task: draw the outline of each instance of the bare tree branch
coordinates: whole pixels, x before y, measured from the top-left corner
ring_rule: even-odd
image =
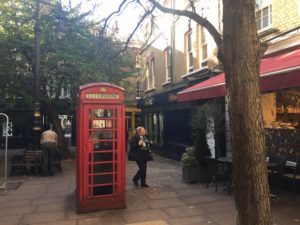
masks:
[[[194,0],[189,0],[190,5],[192,9],[192,12],[196,12],[196,9],[194,5]]]
[[[169,8],[167,8],[163,6],[155,0],[147,0],[150,2],[157,8],[161,11],[165,13],[174,14],[181,16],[184,16],[191,19],[207,29],[208,31],[212,36],[215,41],[216,44],[219,49],[219,50],[223,49],[222,44],[223,46],[223,40],[221,36],[214,26],[207,20],[199,15],[197,13],[185,10],[180,10]]]
[[[113,58],[117,56],[121,53],[126,50],[133,36],[142,23],[148,16],[152,14],[155,8],[155,6],[154,6],[149,10],[145,12],[145,13],[138,22],[134,29],[129,36],[126,41],[123,48],[114,55],[113,55],[112,59]]]
[[[99,33],[99,37],[101,37],[104,33],[107,27],[109,21],[112,17],[113,16],[116,14],[119,14],[121,11],[124,5],[127,3],[126,7],[125,7],[126,9],[127,5],[135,1],[136,0],[130,0],[128,3],[128,0],[123,0],[119,6],[118,10],[114,12],[113,12],[104,20],[104,24],[101,28]]]

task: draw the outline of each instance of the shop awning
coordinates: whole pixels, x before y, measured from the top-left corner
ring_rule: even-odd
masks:
[[[261,77],[261,91],[275,90],[285,88],[291,87],[300,86],[300,48],[292,51],[269,57],[262,60],[260,69]],[[220,97],[226,95],[225,80],[225,75],[226,74],[222,73],[202,82],[192,86],[178,93],[178,101],[181,102],[189,101],[212,98]]]

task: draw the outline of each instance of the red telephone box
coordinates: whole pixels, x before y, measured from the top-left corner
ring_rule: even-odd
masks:
[[[120,87],[107,83],[91,83],[80,87],[79,102],[77,110],[77,175],[76,173],[77,187],[76,193],[77,201],[77,212],[86,212],[95,211],[103,209],[110,209],[125,208],[125,159],[126,155],[125,148],[125,119],[124,96],[124,89]]]

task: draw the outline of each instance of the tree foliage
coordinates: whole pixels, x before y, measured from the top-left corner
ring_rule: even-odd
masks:
[[[92,21],[88,18],[89,13],[80,13],[80,4],[74,7],[61,5],[56,1],[42,1],[40,5],[41,7],[41,13],[39,18],[40,24],[40,73],[41,79],[40,94],[39,98],[43,106],[42,110],[48,117],[51,122],[57,124],[56,129],[62,130],[59,122],[58,124],[58,112],[59,98],[62,89],[70,91],[71,96],[70,100],[72,109],[67,111],[73,111],[76,104],[78,89],[80,85],[92,82],[108,82],[116,84],[124,78],[132,74],[134,70],[133,57],[126,52],[121,52],[122,45],[122,41],[116,39],[113,32],[105,32],[100,35],[99,28],[99,23]],[[35,25],[37,20],[35,0],[3,0],[0,4],[0,97],[0,105],[5,106],[5,109],[19,107],[18,103],[21,103],[23,108],[31,109],[33,105],[33,98],[35,70]]]
[[[79,85],[89,82],[104,81],[116,83],[132,73],[133,69],[132,58],[128,56],[124,53],[117,55],[122,45],[121,41],[116,41],[113,35],[99,36],[99,24],[87,19],[88,13],[80,14],[79,6],[72,8],[62,7],[58,4],[42,3],[41,4],[41,49],[40,53],[41,57],[41,66],[42,88],[47,91],[48,97],[58,97],[62,88],[71,88],[74,98]],[[0,42],[1,50],[0,54],[1,78],[1,96],[9,95],[14,97],[19,96],[25,97],[31,100],[34,60],[34,37],[35,13],[35,2],[31,0],[3,0],[0,5]],[[63,33],[57,33],[58,27],[63,28]]]

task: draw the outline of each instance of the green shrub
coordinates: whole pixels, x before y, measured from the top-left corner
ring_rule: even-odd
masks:
[[[181,159],[181,163],[182,167],[193,167],[198,166],[198,162],[196,157],[195,154],[195,148],[193,147],[188,147],[184,149],[186,150],[185,151],[182,155]]]

